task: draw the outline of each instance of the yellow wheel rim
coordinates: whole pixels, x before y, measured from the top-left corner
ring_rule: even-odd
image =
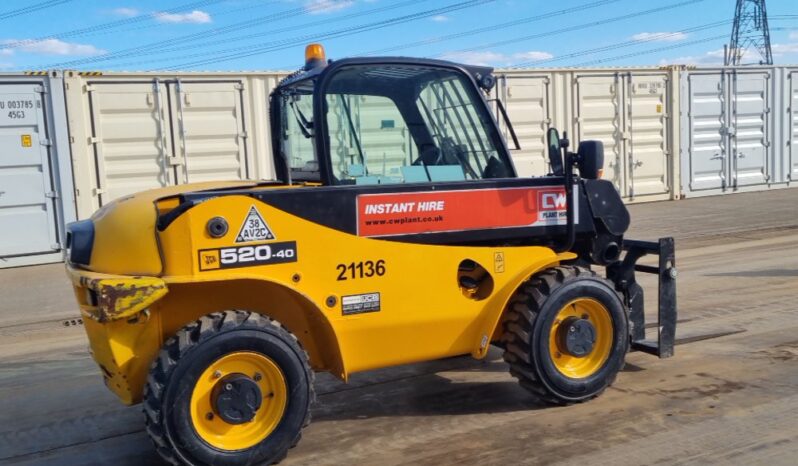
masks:
[[[578,298],[561,307],[552,324],[549,335],[549,347],[551,358],[557,370],[565,376],[578,379],[588,377],[596,373],[607,360],[610,354],[614,338],[614,333],[612,319],[606,307],[596,300],[589,298]],[[564,327],[569,319],[587,319],[595,330],[595,341],[591,351],[583,356],[574,356],[568,353],[567,348],[562,347],[561,339],[557,336],[563,331],[568,331]]]
[[[250,352],[236,352],[221,357],[208,366],[200,376],[193,390],[191,398],[191,417],[193,426],[197,434],[210,445],[219,449],[231,451],[247,449],[256,445],[272,433],[282,418],[287,402],[287,386],[284,375],[275,362],[260,353]],[[262,402],[253,419],[242,424],[230,424],[214,413],[212,394],[215,385],[229,374],[243,374],[251,378],[260,387]]]

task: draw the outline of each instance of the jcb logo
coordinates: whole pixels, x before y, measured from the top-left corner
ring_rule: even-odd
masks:
[[[540,194],[540,204],[541,210],[561,210],[566,208],[566,204],[567,200],[566,196],[564,192],[544,192]]]

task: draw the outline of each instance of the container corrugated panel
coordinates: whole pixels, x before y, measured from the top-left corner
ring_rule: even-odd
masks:
[[[551,123],[549,112],[550,88],[550,78],[547,74],[537,75],[531,73],[520,75],[516,74],[504,75],[500,79],[498,92],[506,108],[507,114],[520,145],[520,149],[513,149],[512,154],[518,176],[544,176],[548,171],[549,167],[547,153],[546,133]],[[511,136],[502,118],[498,118],[505,138],[512,148]]]
[[[786,187],[789,180],[789,153],[784,118],[789,120],[790,114],[784,109],[790,100],[789,82],[785,82],[789,73],[779,67],[747,67],[743,68],[702,68],[683,71],[681,80],[683,113],[681,120],[682,142],[682,193],[689,197],[761,190]]]
[[[0,78],[0,226],[0,268],[59,261],[64,245],[64,223],[74,219],[71,175],[61,80],[59,74],[45,74],[32,76],[3,74]]]
[[[247,156],[247,126],[249,122],[243,111],[243,82],[235,80],[208,83],[185,80],[175,83],[174,98],[170,100],[172,115],[176,115],[177,125],[176,155],[181,164],[177,168],[177,179],[183,182],[207,181],[218,179],[246,179],[250,178]]]
[[[791,186],[798,186],[798,68],[786,68],[782,70],[781,85],[782,94],[779,100],[782,104],[782,108],[780,114],[783,119],[781,144],[779,145],[783,154],[783,161],[782,165],[784,173],[783,179]]]
[[[551,125],[568,134],[575,151],[579,141],[591,139],[603,141],[605,153],[605,179],[612,180],[621,195],[629,202],[677,198],[679,189],[673,186],[678,177],[679,166],[674,148],[679,146],[678,118],[672,116],[678,113],[678,69],[642,68],[599,69],[503,70],[496,71],[501,76],[499,93],[518,136],[521,150],[514,153],[516,168],[521,176],[541,176],[548,172],[546,132]]]
[[[101,206],[113,200],[142,190],[165,186],[211,180],[273,179],[273,170],[268,112],[268,94],[285,74],[277,73],[117,73],[87,74],[67,71],[65,79],[74,165],[78,216],[84,219]]]
[[[381,176],[385,177],[398,176],[392,169],[406,164],[410,157],[409,149],[410,134],[396,105],[388,98],[377,96],[355,96],[335,94],[328,97],[328,127],[330,131],[333,169],[336,174],[345,174],[351,176]],[[303,138],[298,133],[296,137]]]

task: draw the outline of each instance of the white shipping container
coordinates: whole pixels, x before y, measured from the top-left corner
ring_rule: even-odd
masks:
[[[75,219],[75,215],[70,158],[66,142],[68,137],[65,114],[63,89],[59,73],[0,74],[0,227],[0,268],[61,261],[62,251],[65,246],[63,225]]]
[[[793,101],[796,94],[790,81],[791,69],[763,67],[686,69],[682,72],[681,81],[683,114],[681,120],[682,143],[681,154],[683,195],[689,197],[740,192],[758,191],[789,186],[793,169],[790,139],[794,128]]]
[[[75,179],[77,209],[79,218],[85,218],[111,200],[146,189],[207,180],[273,179],[268,111],[268,94],[285,74],[278,73],[86,73],[69,71],[64,74]]]
[[[546,132],[552,126],[568,133],[574,151],[582,140],[595,139],[603,142],[605,153],[604,179],[612,180],[620,193],[629,202],[678,198],[678,186],[673,186],[678,177],[679,165],[675,148],[679,147],[678,114],[679,109],[678,68],[663,68],[514,70],[497,70],[500,77],[497,94],[504,103],[522,148],[512,154],[520,176],[541,176],[548,172]]]
[[[779,100],[781,107],[778,112],[783,122],[781,126],[781,142],[778,146],[782,154],[782,161],[780,165],[783,172],[782,180],[789,186],[798,186],[798,68],[782,68],[780,78],[780,95]]]

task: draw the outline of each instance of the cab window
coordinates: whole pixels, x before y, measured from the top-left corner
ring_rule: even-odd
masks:
[[[478,93],[461,72],[414,65],[354,65],[340,70],[333,76],[325,93],[327,131],[334,184],[384,184],[463,181],[512,176],[512,171],[495,126]]]

